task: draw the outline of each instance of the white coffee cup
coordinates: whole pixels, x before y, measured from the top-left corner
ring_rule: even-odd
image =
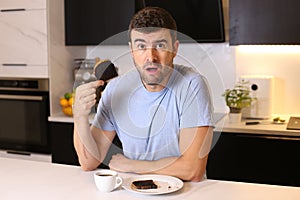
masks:
[[[100,170],[97,170],[94,174],[94,180],[97,187],[99,191],[104,192],[110,192],[115,189],[119,187],[122,183],[123,181],[121,177],[119,177],[117,172],[112,170],[104,169]]]

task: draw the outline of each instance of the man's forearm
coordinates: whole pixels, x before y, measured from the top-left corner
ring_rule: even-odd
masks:
[[[173,176],[175,176],[183,180],[192,181],[200,181],[202,178],[205,171],[205,167],[201,168],[198,167],[202,166],[206,166],[206,163],[205,164],[205,165],[201,165],[201,162],[205,162],[207,161],[206,160],[198,159],[187,161],[181,156],[182,157],[174,157],[164,158],[153,162],[152,164],[153,166],[146,171],[141,170],[141,172],[136,171],[138,172],[135,173],[148,174],[148,173],[163,174]],[[140,167],[143,167],[147,165],[151,165],[151,161],[148,163],[143,163],[143,161],[142,160],[140,164],[136,163],[135,164],[134,166],[138,167],[137,170],[140,170]]]
[[[163,173],[163,172],[167,173],[169,167],[175,163],[179,158],[177,157],[169,157],[154,161],[134,160],[130,160],[133,162],[132,165],[132,172],[141,174],[158,173]]]
[[[174,162],[179,158],[175,157],[170,157],[161,159],[156,161],[138,160],[132,160],[127,158],[123,155],[119,154],[115,155],[113,155],[109,165],[111,168],[119,171],[128,172],[138,173],[142,174],[149,173],[154,173],[157,171],[161,170],[167,166]]]
[[[183,180],[194,181],[200,181],[202,178],[205,171],[206,162],[207,158],[201,159],[197,158],[193,159],[187,159],[182,156],[180,157],[169,157],[154,161],[135,160],[131,160],[126,158],[122,155],[115,155],[111,161],[110,166],[111,168],[119,171],[136,173],[141,174],[163,174],[177,177]]]
[[[78,156],[81,167],[85,170],[92,170],[96,168],[100,163],[101,162],[100,158],[100,154],[96,143],[91,133],[89,124],[88,117],[83,117],[79,118],[74,118],[74,146]]]

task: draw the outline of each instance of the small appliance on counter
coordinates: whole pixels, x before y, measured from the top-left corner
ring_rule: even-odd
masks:
[[[248,119],[267,119],[271,117],[273,113],[272,112],[274,96],[274,78],[273,76],[251,75],[244,75],[240,77],[240,81],[244,80],[245,81],[249,82],[250,89],[251,95],[255,98],[250,107],[244,108],[242,111],[242,117]]]

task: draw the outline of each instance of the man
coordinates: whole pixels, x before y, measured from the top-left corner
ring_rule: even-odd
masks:
[[[150,173],[170,175],[188,181],[201,181],[204,175],[212,137],[212,106],[207,86],[203,77],[191,68],[173,64],[173,60],[177,53],[179,45],[176,33],[177,28],[174,20],[170,14],[163,9],[155,7],[146,7],[135,15],[131,21],[129,31],[131,53],[136,69],[124,75],[111,80],[102,95],[93,124],[89,126],[88,117],[91,107],[95,104],[96,88],[103,85],[103,81],[96,81],[79,86],[76,90],[74,109],[74,143],[79,159],[80,164],[83,170],[94,170],[104,160],[112,141],[117,133],[122,143],[124,154],[113,155],[108,167],[117,171],[144,174]]]

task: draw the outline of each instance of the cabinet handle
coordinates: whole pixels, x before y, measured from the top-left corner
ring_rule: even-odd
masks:
[[[0,99],[15,100],[24,100],[24,101],[26,100],[41,101],[43,100],[43,97],[42,96],[38,96],[22,95],[12,95],[0,94]]]
[[[27,66],[27,64],[19,63],[21,64],[13,63],[10,64],[9,62],[9,64],[7,63],[1,64],[4,66],[18,66],[16,67],[21,66]]]
[[[9,151],[11,150],[7,151],[7,154],[14,154],[19,155],[30,156],[31,154],[27,152],[13,151]]]
[[[21,11],[25,11],[25,9],[23,8],[19,8],[21,9],[4,9],[0,11],[3,12],[12,12]]]

